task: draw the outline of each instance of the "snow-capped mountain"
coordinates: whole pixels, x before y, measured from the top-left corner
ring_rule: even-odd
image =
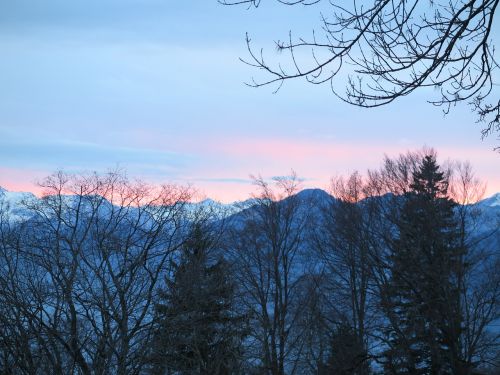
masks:
[[[27,206],[36,206],[42,199],[29,192],[13,192],[0,187],[0,212],[11,221],[21,221],[27,219],[32,216]],[[198,202],[190,202],[185,205],[187,217],[193,216],[202,211],[211,213],[214,218],[227,217],[235,214],[238,212],[255,204],[255,200],[251,199],[229,203],[224,203],[208,198]],[[69,207],[73,207],[83,201],[71,195],[62,196],[64,206]],[[108,207],[112,206],[112,204],[100,196],[86,196],[82,204],[90,204],[91,200],[96,199],[104,199],[104,205],[100,205],[101,211]],[[43,199],[50,199],[50,197]]]
[[[34,194],[27,192],[10,192],[0,186],[0,207],[4,213],[8,213],[9,219],[12,220],[22,220],[28,218],[30,215],[25,207],[25,203],[38,199]]]
[[[478,202],[478,205],[480,205],[483,207],[485,207],[496,208],[500,210],[500,193],[497,193],[493,195],[492,196],[482,200],[483,201]]]
[[[8,213],[9,219],[17,221],[29,218],[30,214],[25,204],[34,204],[41,199],[29,192],[12,192],[0,187],[0,207],[3,213]],[[230,203],[224,203],[207,198],[197,203],[188,203],[186,207],[188,215],[193,214],[200,210],[211,210],[215,216],[225,217],[237,214],[241,211],[250,208],[258,202],[254,199]],[[304,189],[297,194],[297,197],[305,209],[315,211],[328,202],[332,197],[326,191],[319,189]],[[486,225],[491,226],[498,225],[500,218],[500,193],[496,193],[490,197],[484,199],[471,206],[478,207],[488,219]],[[65,204],[70,207],[75,198],[67,195]]]

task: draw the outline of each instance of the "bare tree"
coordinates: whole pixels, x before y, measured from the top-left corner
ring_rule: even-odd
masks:
[[[297,373],[314,374],[322,374],[322,370],[327,362],[330,354],[330,345],[332,334],[337,323],[343,319],[342,313],[335,304],[335,296],[328,279],[328,275],[315,267],[311,267],[307,273],[300,280],[297,287],[297,295],[295,308],[299,312],[298,317],[294,325],[294,332],[297,337],[298,344],[294,352],[297,356],[296,363]]]
[[[183,208],[190,196],[187,189],[165,185],[158,189],[141,183],[131,183],[118,172],[105,175],[73,176],[58,173],[41,182],[45,192],[44,198],[23,202],[31,217],[18,225],[18,234],[13,241],[3,241],[1,280],[3,288],[1,295],[3,306],[10,308],[0,319],[12,331],[17,332],[16,340],[24,340],[15,352],[23,354],[16,359],[15,373],[92,374],[138,374],[145,368],[151,341],[155,299],[169,259],[182,243],[185,222]]]
[[[485,184],[475,177],[473,169],[469,163],[456,163],[451,188],[453,199],[460,204],[457,208],[457,214],[460,225],[460,236],[461,246],[469,250],[459,262],[463,267],[457,271],[457,282],[460,286],[461,294],[459,303],[463,312],[463,322],[461,342],[461,355],[466,363],[478,363],[483,368],[493,364],[498,353],[495,349],[500,346],[500,335],[494,328],[500,320],[500,276],[497,271],[500,266],[500,256],[497,249],[500,244],[500,217],[487,217],[477,204],[483,196],[485,189]]]
[[[9,214],[10,209],[7,203],[0,196],[0,305],[0,372],[7,374],[27,374],[48,373],[55,367],[51,366],[54,360],[53,356],[47,356],[44,339],[39,334],[39,326],[30,320],[24,313],[24,308],[29,302],[29,296],[22,292],[22,287],[18,284],[22,278],[21,273],[31,271],[22,265],[23,258],[20,247],[21,229]],[[60,373],[59,370],[53,373]]]
[[[289,63],[272,64],[265,59],[262,50],[255,50],[248,35],[246,39],[250,58],[244,62],[267,73],[267,77],[260,81],[252,80],[251,86],[260,86],[276,83],[279,89],[285,80],[304,78],[307,82],[315,84],[330,83],[333,93],[346,102],[363,107],[374,107],[387,104],[418,89],[429,87],[436,88],[439,94],[430,98],[429,102],[438,106],[443,106],[446,113],[455,103],[468,102],[478,114],[479,121],[484,122],[482,133],[483,137],[491,133],[500,131],[500,104],[498,100],[494,73],[498,66],[494,53],[494,17],[499,0],[396,0],[367,0],[345,3],[340,1],[304,0],[276,0],[277,3],[292,6],[317,6],[321,11],[321,32],[314,32],[310,38],[293,38],[291,31],[286,40],[276,42],[277,51],[289,53]],[[341,72],[348,75],[346,92],[338,90],[332,80]],[[262,0],[218,0],[225,5],[243,4],[258,7]],[[328,9],[320,5],[326,2]],[[304,54],[311,54],[308,60]]]
[[[336,315],[342,317],[341,321],[334,322],[335,329],[345,330],[347,326],[358,344],[355,349],[363,348],[357,353],[352,354],[350,358],[356,363],[343,363],[344,368],[350,368],[353,374],[366,374],[368,370],[367,362],[368,336],[368,323],[370,319],[370,305],[371,261],[370,255],[372,251],[371,224],[369,206],[365,200],[365,184],[360,174],[355,172],[346,179],[339,177],[332,180],[331,189],[331,198],[322,210],[319,222],[313,234],[313,242],[323,265],[326,278],[331,285],[333,302],[337,311]]]
[[[242,302],[252,320],[251,335],[248,342],[250,355],[259,362],[264,373],[275,375],[292,374],[296,372],[296,364],[298,341],[298,336],[291,333],[298,318],[299,311],[293,307],[302,273],[301,253],[303,249],[306,213],[301,210],[300,200],[297,195],[298,179],[294,176],[275,179],[276,188],[261,178],[256,178],[255,183],[260,190],[259,195],[255,197],[255,205],[236,216],[231,244],[238,280],[242,289]]]
[[[223,213],[203,209],[194,211],[189,203],[191,190],[175,186],[155,187],[127,180],[121,173],[75,176],[58,173],[41,182],[46,194],[41,198],[27,198],[13,216],[0,195],[0,374],[144,374],[155,370],[155,364],[169,362],[161,348],[154,352],[156,328],[179,334],[168,337],[183,350],[191,332],[205,330],[212,339],[236,327],[229,321],[239,316],[250,320],[250,334],[232,335],[234,350],[224,343],[214,347],[217,357],[227,348],[238,367],[244,346],[245,370],[274,375],[340,372],[368,374],[368,362],[382,360],[383,348],[389,344],[383,332],[399,328],[388,307],[386,291],[391,281],[391,268],[405,197],[412,188],[412,178],[423,156],[436,154],[431,149],[385,159],[381,168],[363,177],[357,173],[333,180],[330,197],[298,192],[300,184],[296,176],[277,178],[271,183],[256,177],[258,192],[250,206],[222,221]],[[453,271],[447,283],[454,283],[445,302],[461,315],[454,327],[456,367],[468,372],[475,368],[494,369],[498,364],[499,333],[494,327],[500,322],[499,217],[483,215],[477,202],[485,191],[469,165],[449,162],[443,169],[453,200],[458,203],[453,212],[455,246],[465,250],[453,258]],[[205,277],[203,269],[214,269],[218,260],[231,274],[231,314],[220,314],[224,324],[207,314],[206,306],[223,288],[226,272]],[[188,310],[178,309],[165,299],[165,311],[175,311],[175,319],[157,319],[161,293],[174,281],[179,281],[187,297],[178,302]],[[195,257],[178,272],[174,271],[183,251],[206,247],[211,259]],[[209,356],[197,356],[199,372],[216,371],[205,366]],[[194,346],[196,351],[207,345],[203,336]],[[208,229],[208,244],[200,234],[198,228]],[[191,284],[196,271],[202,290]],[[187,323],[175,332],[173,321]],[[449,307],[444,303],[438,311],[446,312]],[[189,309],[197,311],[191,316],[184,315]],[[225,355],[210,364],[221,364]]]

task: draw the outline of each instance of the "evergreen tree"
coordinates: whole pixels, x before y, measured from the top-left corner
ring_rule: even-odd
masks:
[[[179,264],[174,265],[174,275],[167,288],[162,294],[162,301],[157,305],[158,325],[154,361],[156,374],[206,374],[221,375],[238,374],[241,360],[242,344],[245,335],[244,324],[244,317],[235,313],[233,301],[235,287],[230,277],[228,265],[224,259],[211,260],[209,254],[214,244],[213,239],[198,226],[194,231],[192,237],[185,246]]]
[[[368,362],[368,354],[363,343],[360,339],[355,330],[347,324],[342,324],[334,330],[330,343],[331,347],[329,357],[327,363],[320,367],[319,375],[356,375],[369,374],[370,370]]]
[[[460,333],[461,321],[459,284],[457,276],[462,266],[461,261],[464,249],[460,246],[458,224],[454,212],[455,203],[448,197],[448,178],[439,168],[434,155],[425,155],[418,169],[413,174],[413,181],[410,192],[405,195],[392,254],[391,279],[386,291],[386,300],[391,327],[388,332],[390,347],[385,354],[387,359],[386,373],[401,374],[455,374],[460,362]]]

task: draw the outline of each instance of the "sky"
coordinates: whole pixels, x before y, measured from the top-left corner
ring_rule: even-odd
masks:
[[[102,172],[119,168],[127,171],[128,176],[154,183],[192,184],[204,196],[223,201],[245,200],[254,189],[249,175],[260,175],[265,178],[287,175],[293,170],[303,179],[303,187],[327,188],[330,177],[379,167],[384,155],[393,156],[425,146],[435,147],[441,160],[454,159],[470,161],[478,176],[488,184],[486,196],[500,191],[500,154],[491,150],[500,142],[493,137],[482,140],[476,117],[467,106],[456,107],[447,115],[426,102],[435,92],[419,91],[388,106],[374,109],[361,109],[341,102],[332,94],[328,85],[314,86],[301,81],[288,81],[276,94],[273,87],[251,88],[243,84],[261,74],[238,59],[248,57],[244,36],[248,32],[256,48],[262,48],[271,61],[278,57],[272,41],[287,38],[290,28],[297,35],[308,36],[319,23],[318,9],[313,7],[288,7],[266,2],[256,9],[222,6],[215,0],[176,1],[172,0],[18,0],[0,2],[0,179],[0,186],[15,191],[37,191],[36,182],[57,170],[73,173]],[[344,85],[340,77],[334,84]]]

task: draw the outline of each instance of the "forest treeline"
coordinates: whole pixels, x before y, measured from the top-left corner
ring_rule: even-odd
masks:
[[[499,218],[476,205],[484,190],[468,164],[449,162],[439,165],[433,150],[423,150],[385,159],[379,169],[332,179],[330,195],[320,190],[300,190],[300,179],[293,175],[269,181],[256,177],[256,195],[237,211],[225,212],[217,206],[191,204],[193,190],[175,185],[152,186],[128,180],[122,173],[83,175],[54,174],[43,181],[44,197],[25,199],[15,211],[0,197],[0,374],[83,374],[234,375],[242,374],[283,375],[302,374],[335,375],[404,374],[415,375],[500,374],[500,245]]]

